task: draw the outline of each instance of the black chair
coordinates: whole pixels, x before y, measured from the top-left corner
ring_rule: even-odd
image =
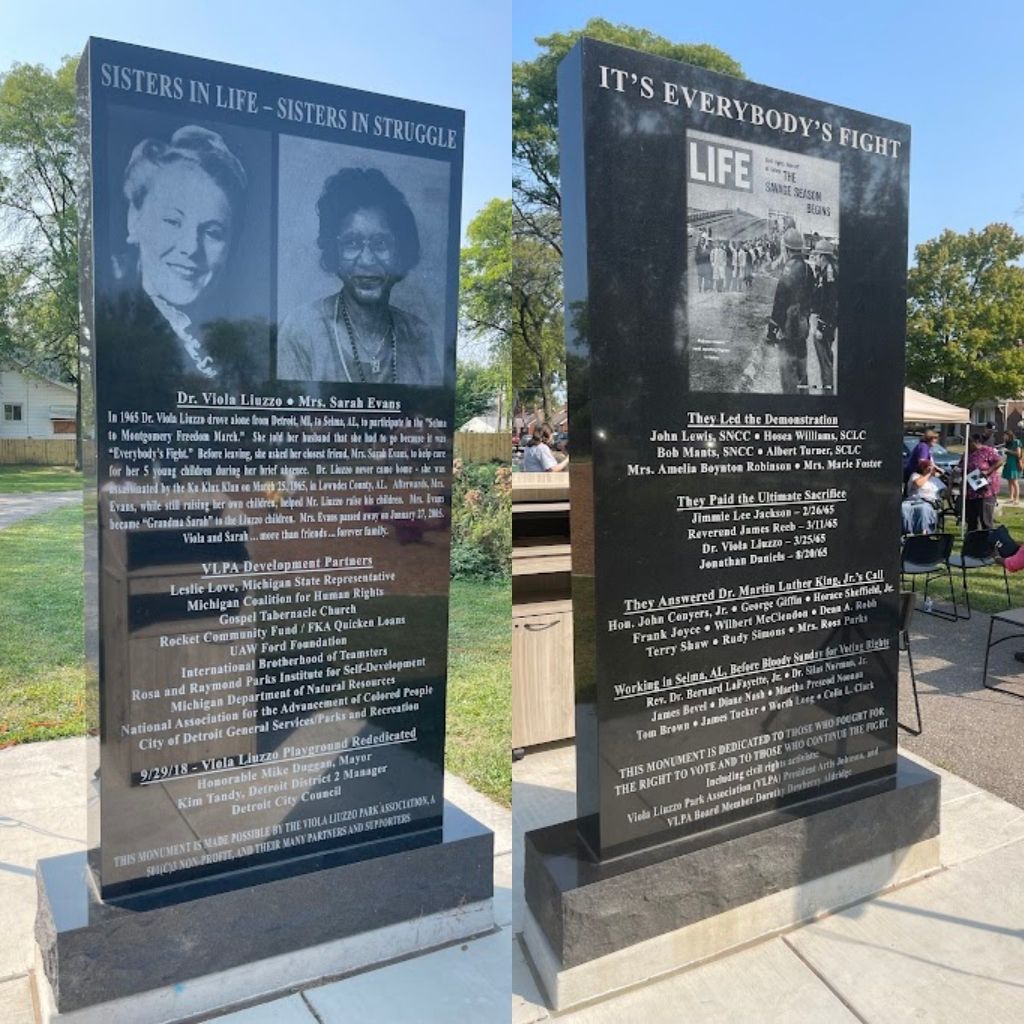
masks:
[[[951,555],[948,564],[961,570],[963,590],[967,612],[962,618],[968,620],[972,617],[967,577],[967,571],[991,567],[996,564],[993,556],[994,550],[989,530],[976,530],[967,533],[963,540],[960,553]],[[1012,606],[1007,573],[1005,566],[1001,566],[1003,575],[1008,609]]]
[[[951,520],[954,526],[958,526],[962,522],[963,510],[961,502],[960,481],[960,468],[951,468],[946,475],[947,487],[942,491],[938,513],[939,532],[947,532],[947,520]]]
[[[944,575],[947,579],[953,609],[952,613],[943,610],[922,608],[922,612],[950,621],[957,621],[959,617],[950,564],[950,558],[954,539],[952,534],[907,535],[902,542],[900,571],[902,584],[910,577],[912,591],[916,593],[916,580],[920,575],[925,577],[924,598],[928,603],[928,592],[931,580]]]
[[[1024,692],[1015,691],[1009,688],[989,683],[988,678],[989,655],[992,648],[1010,640],[1020,639],[1024,637],[1024,633],[1018,632],[1003,636],[993,641],[994,626],[998,623],[1004,626],[1015,627],[1019,628],[1024,626],[1024,609],[1014,609],[1003,612],[994,613],[990,619],[983,670],[983,686],[989,689],[1008,694],[1019,699],[1024,699]]]
[[[915,594],[911,591],[900,591],[900,624],[899,641],[907,655],[918,728],[914,729],[898,721],[898,727],[913,735],[918,736],[922,731],[922,722],[916,678],[911,652],[909,632],[915,601]]]

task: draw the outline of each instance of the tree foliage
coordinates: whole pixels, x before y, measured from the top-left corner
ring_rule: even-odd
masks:
[[[461,424],[487,410],[496,394],[502,394],[504,410],[509,409],[510,368],[512,346],[511,293],[511,200],[494,198],[480,210],[467,227],[467,245],[461,250],[460,269],[460,315],[462,334],[483,343],[487,359],[479,365],[469,361],[459,363],[456,380],[456,425]]]
[[[473,417],[485,415],[491,407],[497,394],[503,393],[506,388],[505,376],[498,367],[460,361],[456,369],[455,400],[455,426],[458,430]]]
[[[540,400],[547,418],[554,412],[554,395],[565,376],[565,356],[562,329],[561,248],[561,202],[557,130],[557,66],[582,36],[689,63],[742,78],[742,67],[726,53],[710,45],[677,43],[647,30],[593,18],[580,29],[536,38],[541,51],[535,59],[513,64],[512,132],[513,136],[513,246],[512,300],[516,329],[512,351],[514,388],[522,394],[533,392]]]
[[[551,419],[556,407],[556,390],[564,383],[565,365],[561,263],[560,254],[537,235],[532,224],[525,221],[517,212],[513,221],[511,292],[512,296],[512,385],[521,398],[531,398],[542,407],[544,419]],[[538,212],[537,219],[551,220],[552,214]]]
[[[0,352],[6,351],[39,371],[78,380],[78,238],[77,184],[80,174],[76,129],[75,59],[67,58],[54,73],[39,65],[14,64],[0,79],[0,230],[4,249],[0,264]]]
[[[1018,262],[1024,253],[1024,237],[1005,224],[992,224],[981,230],[960,234],[951,230],[915,248],[916,263],[908,274],[907,384],[955,404],[969,407],[981,400],[1014,398],[1024,393],[1024,269]]]
[[[557,135],[557,94],[556,77],[558,65],[580,38],[585,36],[596,40],[628,47],[743,78],[741,66],[723,51],[706,44],[675,43],[646,29],[614,24],[600,18],[592,18],[581,29],[537,38],[541,52],[534,60],[513,64],[513,189],[520,212],[527,217],[539,209],[559,216],[561,211]],[[557,247],[558,235],[551,235],[552,223],[535,223],[538,236]]]
[[[460,295],[462,327],[468,334],[486,339],[492,354],[507,350],[511,340],[510,296],[512,200],[494,198],[480,210],[467,227],[467,246],[462,249],[460,265]]]

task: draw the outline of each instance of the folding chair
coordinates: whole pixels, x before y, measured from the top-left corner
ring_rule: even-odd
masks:
[[[1024,626],[1024,609],[1016,609],[994,613],[990,619],[983,670],[983,686],[988,689],[1006,693],[1019,699],[1024,699],[1024,692],[1015,691],[1003,686],[988,683],[989,654],[992,648],[1009,640],[1021,639],[1024,635],[1020,632],[1009,634],[993,640],[994,627],[997,622],[1003,626],[1018,627]]]
[[[909,632],[915,601],[915,594],[911,591],[900,591],[900,624],[899,641],[906,652],[908,661],[917,721],[917,729],[913,729],[897,720],[898,727],[913,735],[920,735],[922,731],[922,722],[916,678],[911,652]]]
[[[938,511],[938,522],[939,532],[945,532],[947,528],[947,519],[952,520],[953,524],[957,525],[961,522],[962,512],[960,497],[959,477],[950,472],[948,486],[942,491],[941,506]]]
[[[901,551],[901,583],[905,584],[906,577],[910,578],[912,591],[916,593],[916,580],[920,575],[925,577],[924,597],[927,602],[929,585],[933,578],[945,575],[948,581],[950,597],[953,607],[952,613],[941,610],[921,608],[922,612],[950,621],[957,621],[960,617],[958,611],[950,564],[950,556],[954,539],[952,534],[907,535],[903,541]]]
[[[960,568],[962,576],[962,585],[967,612],[962,618],[970,621],[971,609],[967,577],[968,571],[994,566],[993,547],[988,530],[976,530],[967,533],[963,540],[960,553],[951,555],[949,559],[950,566]],[[1006,568],[1002,566],[1002,570],[1007,601],[1007,608],[1012,607]]]

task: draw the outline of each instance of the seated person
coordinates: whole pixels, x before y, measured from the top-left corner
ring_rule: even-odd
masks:
[[[552,452],[550,445],[553,440],[554,433],[551,427],[545,423],[535,430],[527,445],[524,454],[522,468],[523,472],[562,472],[568,468],[568,457],[563,461],[559,461]]]
[[[915,471],[911,473],[906,486],[906,497],[902,504],[903,534],[924,534],[938,532],[938,512],[941,504],[944,485],[939,477],[939,471],[931,460],[926,459],[920,461]]]

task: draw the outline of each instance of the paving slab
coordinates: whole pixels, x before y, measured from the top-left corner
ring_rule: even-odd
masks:
[[[1024,759],[1021,754],[1024,731],[1024,699],[986,689],[982,685],[982,673],[990,616],[975,611],[971,619],[950,623],[916,611],[911,628],[911,648],[920,695],[923,729],[921,736],[900,735],[902,749],[920,754],[936,765],[1024,809]],[[995,679],[1024,695],[1024,665],[1012,659],[1015,651],[1024,649],[1024,638],[992,648],[990,669]],[[913,725],[913,706],[907,657],[900,654],[900,721]]]
[[[33,964],[36,902],[35,864],[39,858],[80,851],[86,844],[85,785],[86,748],[84,739],[76,738],[14,747],[0,751],[0,977],[25,974]]]
[[[453,1020],[470,1024],[489,1024],[508,1020],[511,995],[510,972],[512,937],[508,928],[493,935],[352,977],[307,991],[305,996],[322,1024],[351,1024],[355,1021],[384,1022],[391,1024],[450,1024]]]
[[[485,795],[478,792],[462,779],[446,772],[444,780],[446,798],[489,828],[494,832],[494,850],[496,856],[510,852],[512,847],[512,816],[510,810]]]
[[[36,1019],[30,984],[27,977],[21,977],[0,982],[0,1019],[6,1024],[36,1024]]]
[[[301,995],[293,995],[215,1018],[217,1024],[320,1024]]]
[[[549,1020],[551,1016],[539,987],[530,967],[518,933],[513,943],[511,969],[512,995],[512,1005],[511,1024],[537,1024],[537,1022]]]
[[[840,912],[787,935],[785,941],[869,1024],[963,1024],[967,1022],[1010,1024],[1024,1019],[1024,840],[992,851],[924,880]]]
[[[517,934],[522,931],[524,899],[523,891],[524,865],[523,834],[528,831],[576,817],[575,774],[575,758],[574,747],[572,742],[530,752],[513,766],[513,795],[512,888],[513,894],[512,925]]]
[[[624,994],[616,999],[579,1010],[558,1018],[568,1024],[619,1024],[627,1020],[653,1024],[677,1024],[690,1021],[708,1024],[858,1024],[858,1020],[803,962],[779,940],[772,940],[705,965],[697,970],[682,972]]]

